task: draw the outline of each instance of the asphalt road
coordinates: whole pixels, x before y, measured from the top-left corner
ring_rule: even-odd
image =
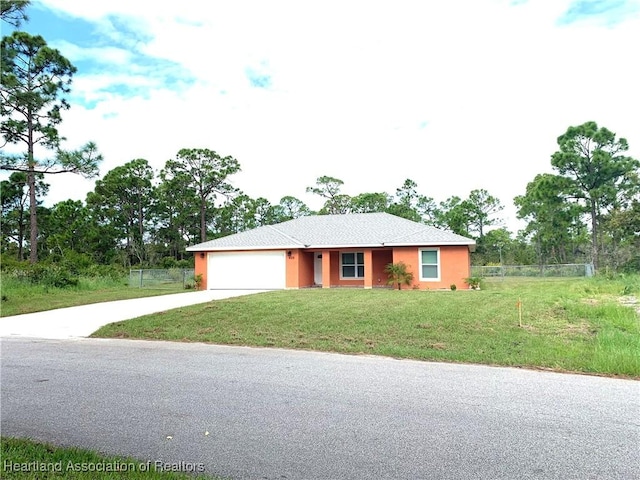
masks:
[[[111,454],[120,454],[188,469],[202,462],[206,473],[244,479],[640,479],[640,382],[625,380],[489,367],[430,363],[363,356],[349,356],[308,352],[173,343],[99,339],[49,340],[7,338],[2,340],[1,389],[1,427],[3,436],[27,437],[66,446],[80,446]]]

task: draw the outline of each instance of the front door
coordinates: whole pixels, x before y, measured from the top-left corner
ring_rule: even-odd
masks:
[[[314,255],[314,284],[320,286],[322,285],[322,254],[315,252]]]

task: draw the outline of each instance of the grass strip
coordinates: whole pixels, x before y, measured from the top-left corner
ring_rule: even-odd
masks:
[[[187,292],[182,286],[177,284],[169,288],[137,288],[128,286],[126,278],[119,281],[105,279],[85,278],[80,277],[78,286],[72,287],[58,288],[40,285],[31,285],[8,278],[3,276],[1,287],[0,317],[24,314],[82,305],[120,300]]]
[[[170,471],[179,468],[190,470],[192,465],[196,468],[205,468],[194,464],[183,465],[151,462],[116,456],[104,456],[88,450],[73,448],[58,448],[49,444],[31,441],[31,440],[2,437],[0,441],[0,450],[2,461],[0,465],[0,478],[10,480],[29,480],[62,479],[85,480],[129,479],[134,480],[175,480],[220,479],[220,477],[211,477],[200,474],[189,474]]]

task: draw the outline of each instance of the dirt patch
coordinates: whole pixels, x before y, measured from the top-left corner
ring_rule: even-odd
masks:
[[[204,335],[209,334],[214,332],[216,330],[212,327],[206,327],[201,329],[200,328],[197,332],[197,335]]]
[[[587,335],[592,335],[596,333],[595,329],[587,322],[582,321],[584,322],[567,324],[563,329],[566,333],[570,334]]]
[[[633,308],[639,316],[640,314],[640,301],[634,296],[623,296],[619,298],[619,302],[624,306],[627,306]]]

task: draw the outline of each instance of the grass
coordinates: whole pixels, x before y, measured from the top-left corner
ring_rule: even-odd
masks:
[[[637,276],[612,280],[602,278],[584,279],[534,279],[518,278],[485,282],[481,291],[402,291],[382,289],[314,289],[270,292],[206,303],[108,325],[94,333],[94,337],[132,338],[302,349],[357,354],[368,354],[436,361],[474,363],[546,369],[640,378],[640,328],[636,309],[619,304],[621,294],[640,294],[640,280]],[[519,322],[517,304],[522,301],[522,327]]]
[[[0,478],[16,480],[66,479],[83,480],[131,479],[136,480],[189,480],[209,478],[202,475],[197,476],[169,471],[179,466],[160,464],[128,458],[111,456],[104,456],[91,451],[74,448],[58,448],[51,445],[22,439],[17,439],[2,437],[0,441],[0,451],[2,460],[0,470]],[[192,464],[186,468],[200,469],[205,467],[197,464]]]
[[[128,279],[114,280],[102,278],[79,277],[79,284],[75,287],[58,288],[40,285],[32,285],[6,275],[2,276],[1,290],[0,317],[30,313],[73,306],[127,299],[186,292],[181,283],[177,283],[167,288],[137,288],[128,286]]]

